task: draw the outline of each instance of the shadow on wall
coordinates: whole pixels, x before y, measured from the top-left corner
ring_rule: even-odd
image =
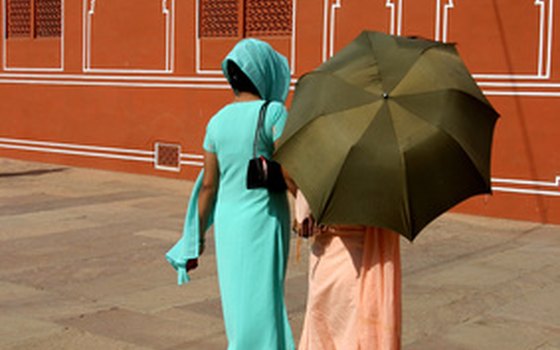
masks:
[[[525,156],[527,159],[531,178],[535,179],[539,178],[537,171],[533,148],[527,127],[527,123],[526,119],[527,117],[523,111],[520,95],[515,95],[514,97],[516,111],[517,111],[519,126],[522,134],[522,142],[525,152]],[[493,9],[496,16],[496,22],[498,25],[501,39],[508,69],[511,74],[514,71],[511,57],[511,52],[508,47],[505,35],[505,30],[499,7],[496,0],[492,0]],[[547,209],[543,199],[541,196],[535,196],[536,206],[541,223],[548,223],[548,218]],[[518,89],[514,85],[513,89]]]

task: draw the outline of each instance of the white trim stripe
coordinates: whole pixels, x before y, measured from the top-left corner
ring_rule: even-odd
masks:
[[[390,9],[391,15],[390,25],[390,29],[389,34],[396,35],[401,35],[402,31],[403,0],[397,0],[396,2],[393,0],[387,0],[385,6]]]
[[[93,152],[83,151],[75,151],[71,150],[54,148],[44,147],[23,146],[17,145],[0,143],[0,148],[20,150],[29,151],[36,151],[48,153],[64,154],[69,155],[76,155],[90,157],[107,158],[112,159],[129,160],[136,161],[149,162],[153,163],[154,160],[153,157],[143,157],[127,156],[114,154]]]
[[[227,83],[227,80],[223,77],[193,77],[185,76],[181,77],[177,76],[135,76],[113,75],[87,75],[65,74],[46,74],[12,73],[4,74],[0,73],[0,78],[28,78],[51,79],[64,79],[87,80],[135,80],[158,81],[194,82],[210,82]]]
[[[550,187],[556,187],[560,188],[560,176],[556,176],[555,181],[549,182],[551,181],[535,181],[531,180],[513,179],[496,178],[492,178],[492,182],[495,183],[499,183],[519,185],[537,186]]]
[[[134,149],[76,144],[7,138],[0,138],[0,148],[7,149],[71,155],[78,156],[145,162],[156,164],[155,151],[140,150]],[[502,178],[491,178],[492,184],[500,184],[503,186],[492,186],[492,190],[498,192],[504,192],[533,195],[549,196],[560,197],[560,176],[556,176],[553,181],[548,181]],[[200,154],[184,153],[180,153],[180,165],[202,167],[204,156]],[[558,188],[557,191],[539,189],[541,187]],[[534,188],[520,188],[515,186],[526,186]]]
[[[483,93],[488,96],[514,96],[537,97],[560,97],[560,91],[547,92],[543,91],[499,91],[487,90],[483,90]]]
[[[204,165],[204,163],[203,162],[189,161],[181,161],[180,164],[183,165],[188,165],[192,166],[203,167]]]
[[[17,84],[40,85],[56,85],[79,86],[102,86],[125,87],[163,88],[185,88],[208,89],[229,90],[230,86],[226,84],[194,83],[165,83],[131,82],[105,81],[101,82],[91,81],[63,80],[30,80],[8,79],[0,79],[0,84]]]
[[[217,78],[201,78],[179,77],[173,78],[137,77],[86,76],[70,80],[74,78],[67,75],[66,79],[57,79],[51,76],[46,79],[41,79],[41,75],[34,75],[35,79],[15,78],[11,78],[10,75],[0,74],[0,84],[43,85],[53,85],[105,87],[127,87],[150,88],[173,88],[221,90],[230,90],[230,85],[226,83],[225,79]],[[488,96],[515,96],[538,97],[560,97],[560,91],[527,91],[489,90],[487,89],[482,92]],[[560,83],[536,84],[538,83],[513,83],[485,82],[483,83],[477,83],[482,87],[518,87],[560,88]],[[290,90],[293,91],[297,79],[292,79]],[[96,79],[104,81],[95,81]],[[116,81],[108,81],[114,79]]]
[[[155,151],[99,146],[54,142],[6,138],[1,137],[0,140],[0,149],[6,149],[70,155],[77,156],[91,157],[132,161],[148,162],[155,165],[156,161],[156,156]],[[203,160],[203,155],[199,154],[185,153],[180,153],[180,165],[201,166],[204,164],[200,161],[196,160]]]
[[[330,32],[329,53],[329,57],[332,57],[334,54],[334,50],[335,30],[335,26],[336,22],[335,19],[336,13],[341,7],[341,0],[336,0],[336,2],[335,3],[331,5],[331,9],[330,16],[331,14],[330,23]]]
[[[522,179],[500,178],[492,178],[492,184],[512,185],[510,187],[500,186],[494,186],[491,188],[495,191],[522,194],[538,195],[547,196],[560,196],[560,176],[556,176],[553,181],[548,181],[528,180]],[[557,191],[545,190],[540,189],[540,187],[544,187],[557,188]],[[520,186],[533,187],[531,188],[525,188],[513,187],[515,186]]]
[[[105,152],[110,152],[127,153],[141,155],[146,155],[153,156],[155,152],[151,151],[138,150],[130,149],[109,147],[91,146],[65,143],[51,142],[39,141],[16,139],[8,138],[4,138],[0,137],[0,142],[7,143],[11,143],[27,145],[33,145],[51,147],[58,147],[75,149],[90,150]]]
[[[524,189],[515,188],[501,187],[492,187],[492,190],[498,192],[504,192],[520,194],[538,195],[543,196],[549,196],[560,197],[560,191],[557,192],[553,191],[538,190]]]
[[[183,159],[204,159],[204,157],[203,155],[195,154],[182,154],[181,157]]]

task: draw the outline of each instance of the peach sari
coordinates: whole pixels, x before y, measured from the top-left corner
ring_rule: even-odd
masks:
[[[399,240],[398,234],[384,229],[369,227],[333,225],[321,230],[314,239],[309,260],[309,287],[307,307],[299,350],[400,350],[401,328],[401,274]],[[296,217],[302,205],[301,199],[296,199]]]

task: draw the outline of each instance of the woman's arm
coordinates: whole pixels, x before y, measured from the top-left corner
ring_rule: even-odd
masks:
[[[212,212],[219,183],[219,167],[217,157],[215,153],[205,152],[204,159],[204,174],[198,200],[199,222],[201,246],[201,254],[204,247],[204,235],[210,213]]]
[[[282,173],[289,191],[295,198],[297,193],[298,188],[295,182],[290,176],[284,167],[282,167]]]
[[[284,167],[282,167],[282,173],[289,191],[295,198],[298,188],[295,182]],[[274,141],[274,147],[275,151],[278,148],[279,144],[279,140]]]

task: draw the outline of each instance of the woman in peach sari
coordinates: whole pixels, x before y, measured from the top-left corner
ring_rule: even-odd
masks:
[[[309,288],[306,313],[299,350],[400,350],[401,324],[401,274],[399,240],[399,235],[387,230],[373,227],[337,225],[318,227],[313,225],[308,203],[298,190],[295,204],[296,218],[300,235],[314,235],[309,260]]]

